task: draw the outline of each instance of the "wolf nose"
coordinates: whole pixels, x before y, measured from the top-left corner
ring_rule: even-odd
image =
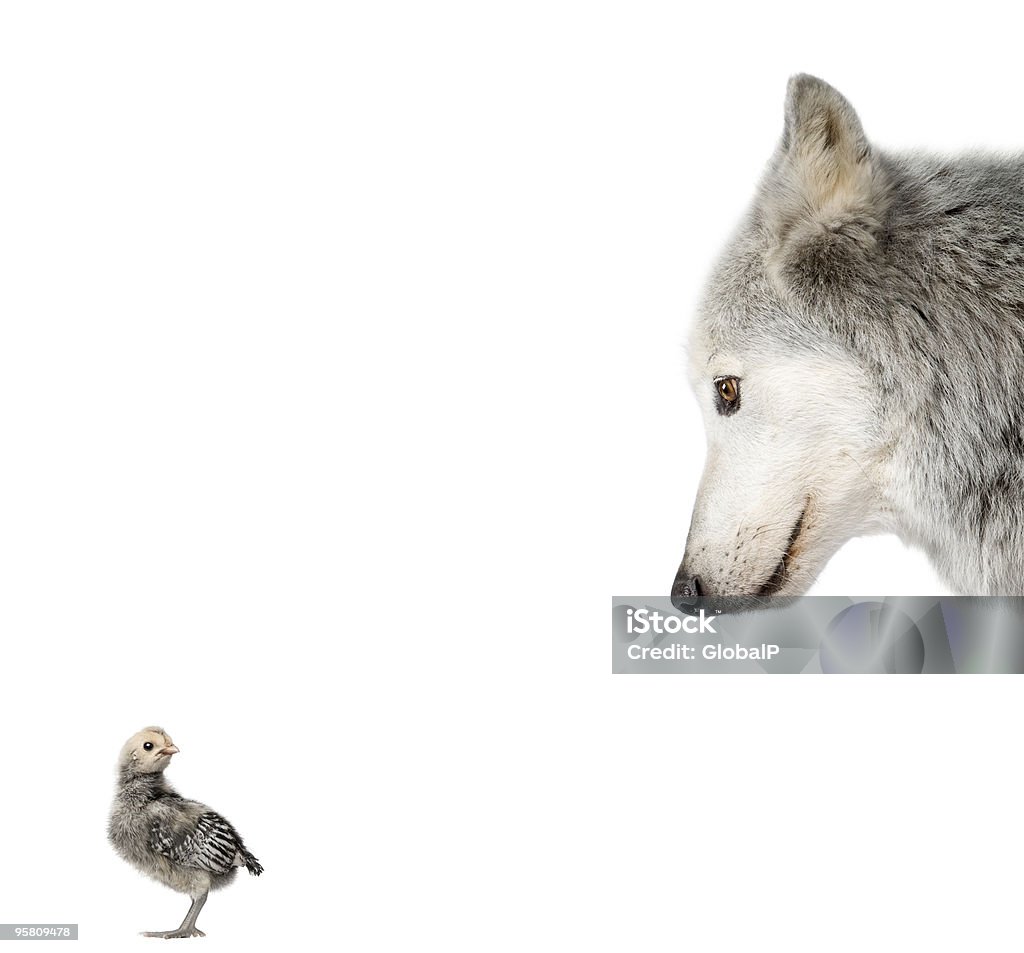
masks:
[[[706,591],[699,576],[686,577],[681,572],[674,581],[671,593],[671,603],[682,612],[692,612],[696,607],[696,601],[705,595]]]

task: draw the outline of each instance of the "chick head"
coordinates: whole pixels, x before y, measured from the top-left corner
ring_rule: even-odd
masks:
[[[163,771],[169,764],[172,756],[180,751],[169,736],[161,727],[148,727],[136,733],[124,745],[120,753],[119,767],[133,774],[149,774]]]

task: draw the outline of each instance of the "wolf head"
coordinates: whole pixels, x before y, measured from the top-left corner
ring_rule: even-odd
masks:
[[[881,428],[875,404],[883,397],[859,354],[858,335],[880,333],[865,318],[893,304],[888,262],[880,247],[889,200],[889,181],[884,162],[873,151],[851,106],[836,90],[819,80],[802,74],[790,80],[786,97],[784,130],[751,209],[713,271],[689,343],[689,369],[707,434],[707,456],[683,559],[672,589],[673,601],[682,608],[698,597],[715,597],[735,607],[751,608],[771,597],[805,593],[827,561],[846,540],[884,525],[884,505],[873,477],[889,435]]]

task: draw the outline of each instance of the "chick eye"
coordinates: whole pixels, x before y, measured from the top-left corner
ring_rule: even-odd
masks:
[[[738,378],[730,376],[716,377],[714,382],[717,394],[717,408],[719,413],[727,415],[735,412],[740,406],[740,382]]]
[[[154,746],[152,742],[151,742],[146,741],[143,745],[144,750],[148,751],[152,750]]]

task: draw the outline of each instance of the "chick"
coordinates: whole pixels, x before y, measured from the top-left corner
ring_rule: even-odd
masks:
[[[181,797],[164,779],[164,772],[178,748],[164,730],[158,727],[148,727],[133,735],[122,748],[117,766],[118,780],[108,827],[108,837],[117,852],[141,871],[173,889],[191,896],[192,904],[183,922],[177,930],[143,933],[150,937],[179,938],[206,935],[196,928],[196,921],[210,890],[226,886],[234,879],[237,867],[244,866],[253,875],[258,876],[264,871],[256,857],[247,850],[239,834],[226,819],[201,803]]]

